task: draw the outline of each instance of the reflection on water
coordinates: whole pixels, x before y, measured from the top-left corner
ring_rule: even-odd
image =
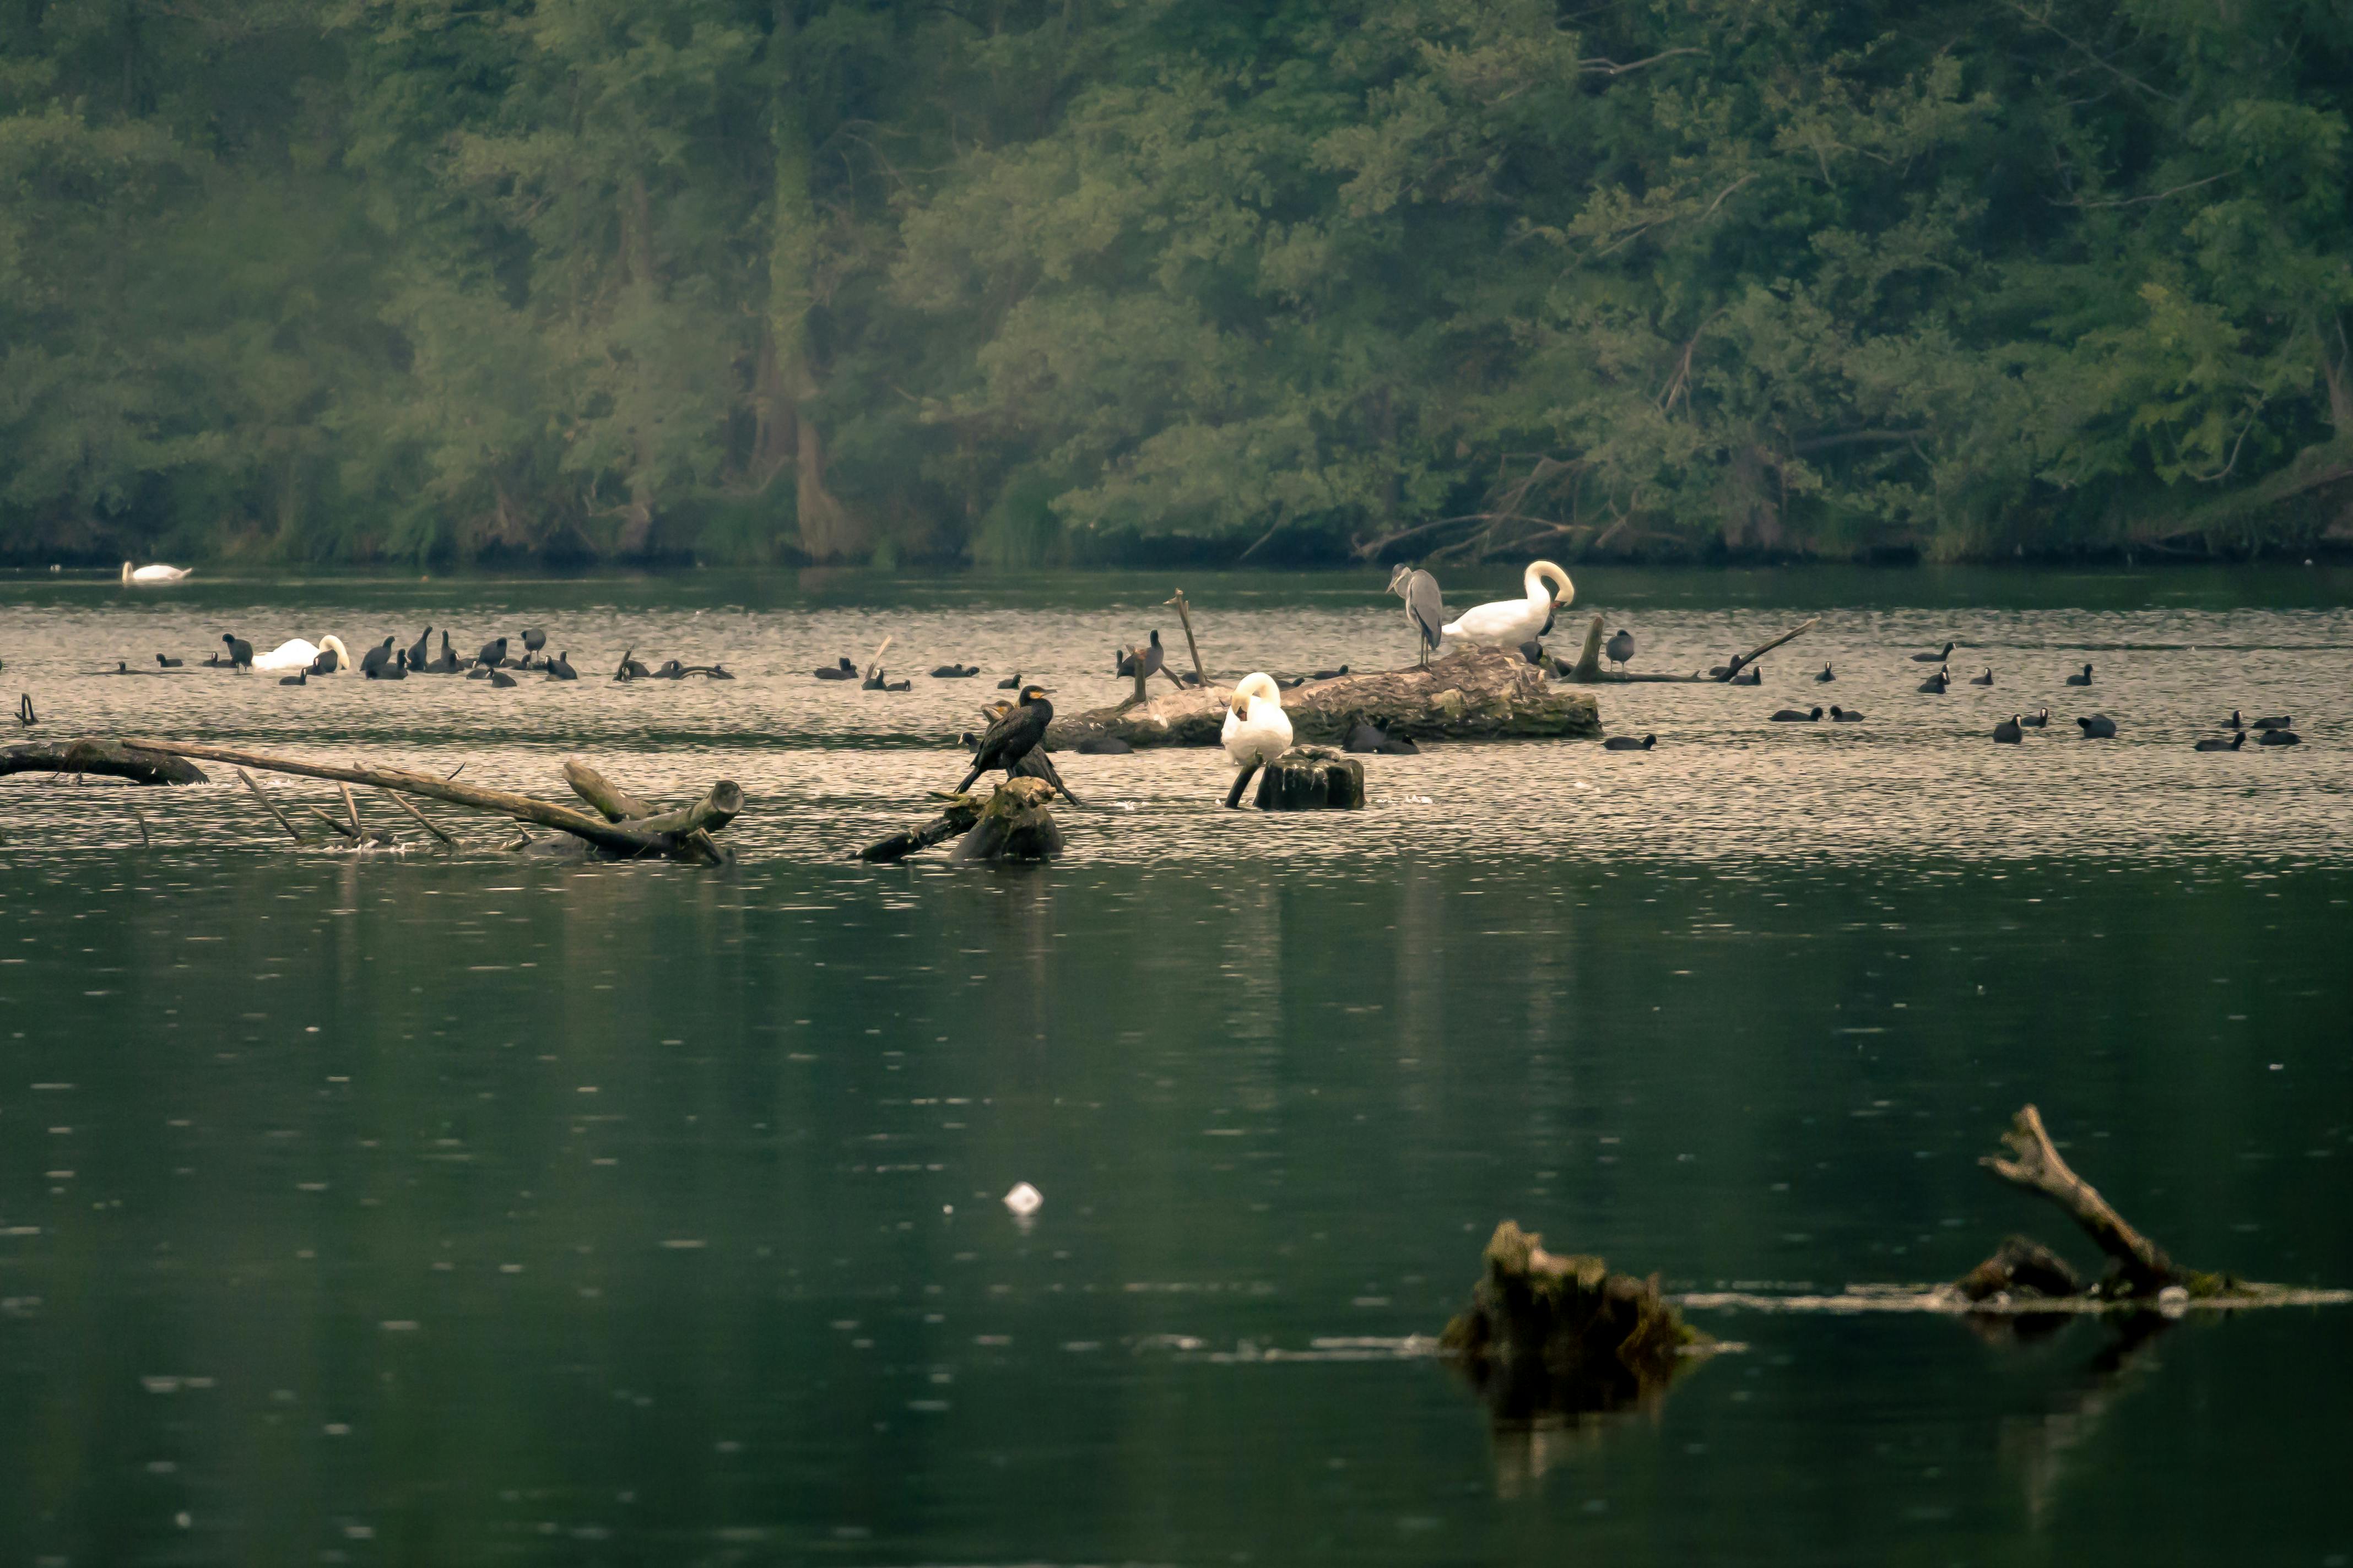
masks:
[[[583,750],[639,789],[677,795],[723,772],[754,787],[747,863],[728,872],[290,850],[233,784],[142,795],[158,844],[141,852],[118,789],[0,782],[0,1517],[19,1556],[83,1562],[1420,1562],[1504,1560],[1989,1562],[2038,1534],[2051,1561],[2158,1561],[2262,1517],[2278,1561],[2353,1553],[2334,1485],[2353,1366],[2335,1316],[2295,1309],[2181,1328],[2100,1393],[2092,1322],[2034,1342],[1983,1343],[1948,1319],[1693,1314],[1697,1326],[1748,1343],[1636,1414],[1496,1449],[1486,1411],[1409,1338],[1438,1331],[1502,1217],[1686,1289],[1794,1289],[1957,1276],[2019,1220],[2021,1199],[1974,1167],[1990,1129],[2031,1099],[2116,1206],[2183,1258],[2285,1284],[2353,1281],[2353,1058],[2347,1056],[2345,792],[2331,743],[2219,775],[2174,743],[2044,750],[1997,763],[1927,718],[1840,763],[1847,736],[1749,734],[1722,692],[1670,691],[1702,743],[1634,788],[1590,746],[1448,749],[1411,789],[1434,803],[1311,823],[1219,814],[1208,759],[1146,757],[1073,824],[1068,861],[1012,875],[843,864],[836,852],[908,816],[929,751],[842,745],[775,674],[682,692],[667,711],[609,686],[493,710],[447,683],[384,694],[187,680],[171,727],[429,762],[554,789],[557,759]],[[1134,622],[1109,606],[1027,602],[1006,610],[919,604],[985,665],[1041,626],[1085,676],[1080,633]],[[894,608],[746,605],[739,636],[800,668]],[[27,638],[45,608],[0,611],[0,656],[76,704],[131,703],[132,680],[73,680]],[[2051,637],[2093,614],[1871,610],[1922,647],[2010,615]],[[1748,611],[1661,605],[1645,647],[1715,648]],[[2179,658],[2151,667],[2150,724],[2189,726],[2207,681]],[[598,610],[646,656],[702,651],[650,605]],[[2317,654],[2269,707],[2328,715],[2338,682]],[[2337,612],[2295,608],[2255,640],[2319,642]],[[185,618],[191,652],[212,612],[175,602],[102,614]],[[373,602],[332,583],[284,623],[305,636],[318,605]],[[1026,1228],[997,1200],[1018,1180],[1046,1197]],[[535,617],[582,588],[500,589]],[[1269,605],[1264,638],[1296,636],[1290,608]]]

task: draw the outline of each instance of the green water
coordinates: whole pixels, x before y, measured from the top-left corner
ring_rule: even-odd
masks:
[[[944,612],[926,585],[769,609],[734,584],[746,679],[654,720],[609,686],[488,710],[458,681],[410,691],[83,679],[59,626],[172,628],[194,655],[218,606],[157,608],[35,584],[0,612],[0,655],[59,711],[164,700],[185,729],[452,758],[520,785],[578,748],[634,779],[745,778],[747,859],[725,873],[517,861],[489,849],[368,858],[288,846],[230,783],[140,796],[154,841],[141,848],[118,789],[0,780],[0,1560],[32,1563],[1482,1563],[1510,1560],[1787,1563],[2348,1562],[2353,1541],[2340,1497],[2353,1365],[2343,1308],[2246,1314],[2129,1338],[2093,1321],[2022,1341],[1942,1319],[1701,1314],[1743,1349],[1694,1368],[1652,1409],[1535,1432],[1501,1430],[1448,1366],[1414,1350],[1465,1300],[1487,1232],[1506,1216],[1678,1289],[1795,1290],[1952,1278],[2021,1228],[2092,1261],[2062,1221],[1976,1169],[2017,1106],[2036,1101],[2084,1173],[2184,1261],[2284,1283],[2353,1283],[2351,818],[2335,731],[2343,613],[2283,591],[2275,606],[2000,601],[1969,609],[2008,689],[2094,646],[2126,738],[2114,752],[2052,737],[1988,766],[1976,711],[1931,707],[1873,646],[1924,644],[1959,612],[1841,580],[1727,607],[1698,578],[1658,580],[1651,640],[1700,650],[1805,598],[1888,731],[1786,737],[1747,710],[1801,694],[1796,661],[1760,694],[1675,689],[1609,721],[1679,725],[1648,773],[1607,772],[1592,745],[1455,747],[1375,772],[1372,808],[1331,825],[1222,815],[1206,759],[1084,759],[1107,802],[1057,867],[1003,873],[844,865],[840,843],[906,816],[953,752],[860,745],[860,725],[904,731],[901,710],[837,705],[804,722],[806,655]],[[957,609],[963,646],[1064,659],[1075,691],[1124,591],[1077,584],[1038,601]],[[607,584],[444,585],[430,616],[568,615],[602,644],[691,634]],[[1378,657],[1394,612],[1320,580],[1271,580],[1260,644]],[[2184,738],[2225,679],[2291,690],[2308,744],[2291,756],[2192,757]],[[2213,668],[2133,646],[2232,642]],[[997,1200],[1024,1180],[1046,1199],[1025,1225]],[[334,585],[345,626],[387,589]]]

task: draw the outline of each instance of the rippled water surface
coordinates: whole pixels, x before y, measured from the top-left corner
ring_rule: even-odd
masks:
[[[42,738],[140,732],[418,766],[555,796],[568,754],[667,799],[733,776],[752,797],[725,872],[507,857],[491,823],[443,809],[468,847],[368,857],[290,843],[234,781],[164,791],[0,778],[0,1562],[912,1563],[2166,1562],[2226,1540],[2277,1563],[2353,1563],[2341,1491],[2353,1374],[2344,1309],[2255,1313],[2134,1337],[2090,1321],[2023,1341],[1947,1321],[1708,1314],[1702,1326],[1738,1342],[1640,1415],[1502,1432],[1447,1367],[1410,1350],[1461,1304],[1500,1217],[1679,1288],[1782,1289],[1952,1278],[2012,1229],[2091,1251],[1973,1163],[2031,1100],[2107,1197],[2187,1261],[2293,1284],[2353,1285],[2353,857],[2347,574],[2296,568],[2209,574],[1583,574],[1564,653],[1589,606],[1638,633],[1637,669],[1693,669],[1818,614],[1757,688],[1603,688],[1607,729],[1661,736],[1649,754],[1576,742],[1454,745],[1367,762],[1371,806],[1348,816],[1228,815],[1215,752],[1059,759],[1093,810],[1064,810],[1068,858],[1017,872],[845,862],[962,771],[953,736],[1016,668],[1072,707],[1116,700],[1108,650],[1155,625],[1183,660],[1166,580],[696,576],[605,583],[198,580],[164,595],[49,576],[0,579],[0,695],[33,697]],[[1213,672],[1386,667],[1410,650],[1398,606],[1367,577],[1184,577]],[[300,688],[195,668],[220,636],[410,641],[429,622],[466,648],[537,623],[585,673],[577,684],[324,680]],[[2213,757],[2189,747],[2231,710],[2295,715],[2304,746]],[[808,670],[888,637],[905,695],[817,684]],[[736,682],[611,683],[626,650],[735,669]],[[1922,696],[1911,653],[1953,639],[1957,678],[1992,667],[1996,685]],[[1769,724],[1775,708],[1835,700],[1869,716],[1856,726]],[[1994,719],[2049,706],[2053,728],[1998,749]],[[276,780],[280,801],[341,809],[331,786]],[[996,1200],[1026,1179],[1047,1201],[1022,1225]],[[1452,607],[1511,588],[1495,572],[1449,587]],[[2075,713],[2116,718],[2116,742],[2074,739]]]

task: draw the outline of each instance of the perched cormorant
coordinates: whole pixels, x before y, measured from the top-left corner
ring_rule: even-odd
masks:
[[[158,666],[164,668],[177,668],[183,667],[184,662],[181,658],[169,658],[158,652],[155,656]]]
[[[2114,738],[2118,731],[2114,720],[2104,714],[2095,714],[2089,717],[2079,717],[2076,721],[2083,731],[2083,739],[2102,739]]]
[[[2301,737],[2294,731],[2284,729],[2264,729],[2258,733],[2258,744],[2265,747],[2281,746],[2291,746],[2300,744]]]
[[[1989,667],[1987,667],[1981,676],[1977,678],[1971,678],[1968,683],[1975,686],[1990,687],[1994,684],[1993,678]]]
[[[1949,670],[1941,668],[1917,687],[1918,691],[1941,695],[1947,691],[1949,682]]]
[[[1957,646],[1954,642],[1948,640],[1941,652],[1932,653],[1917,653],[1910,657],[1914,662],[1944,663]]]
[[[2088,687],[2092,682],[2093,665],[2085,663],[2080,674],[2072,674],[2066,677],[2063,683],[2069,686],[2081,687]]]
[[[849,658],[841,657],[834,667],[818,668],[813,672],[817,679],[834,681],[854,679],[859,676],[858,668]]]
[[[1998,722],[1992,731],[1992,739],[1999,743],[2019,743],[2022,742],[2023,731],[2018,716],[2013,715],[2008,719]]]
[[[221,640],[227,645],[229,664],[234,668],[250,668],[253,662],[254,651],[249,643],[230,634],[223,634]]]
[[[1014,776],[1012,770],[1041,742],[1054,712],[1043,689],[1032,684],[1020,689],[1018,704],[988,727],[980,738],[972,766],[954,793],[967,792],[985,771],[1003,768],[1008,780]]]
[[[1634,637],[1630,631],[1621,627],[1609,637],[1604,647],[1604,652],[1608,659],[1619,666],[1621,672],[1635,652],[1636,645]]]
[[[1825,666],[1813,679],[1816,683],[1830,683],[1836,679],[1831,664],[1826,662]]]
[[[1394,570],[1388,592],[1399,595],[1417,637],[1419,664],[1426,668],[1431,653],[1440,647],[1445,617],[1441,593],[1436,578],[1427,571],[1412,569],[1400,563]]]
[[[1864,720],[1864,714],[1858,710],[1841,708],[1833,704],[1829,710],[1831,722],[1859,722]]]
[[[2024,727],[2034,728],[2046,728],[2049,721],[2048,708],[2039,709],[2036,714],[2023,717],[2020,721]]]
[[[558,680],[576,680],[576,672],[569,663],[566,651],[560,651],[545,666],[547,679]]]
[[[2193,750],[2200,752],[2235,752],[2242,749],[2245,742],[2245,731],[2239,730],[2228,740],[2214,738],[2200,739],[2194,743]]]
[[[1820,721],[1824,715],[1824,710],[1817,705],[1809,711],[1785,708],[1770,715],[1771,721],[1783,722],[1809,722]]]
[[[1656,742],[1655,734],[1646,734],[1639,740],[1627,736],[1614,736],[1605,741],[1603,749],[1612,751],[1647,751],[1654,748]]]

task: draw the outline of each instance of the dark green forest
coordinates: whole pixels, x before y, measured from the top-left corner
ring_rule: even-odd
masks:
[[[1969,559],[2133,551],[2203,556],[2353,544],[2353,207],[2348,207],[2353,10],[2340,0],[1322,0],[1260,5],[1155,0],[0,0],[0,558],[378,562],[1308,561],[1509,554]]]

